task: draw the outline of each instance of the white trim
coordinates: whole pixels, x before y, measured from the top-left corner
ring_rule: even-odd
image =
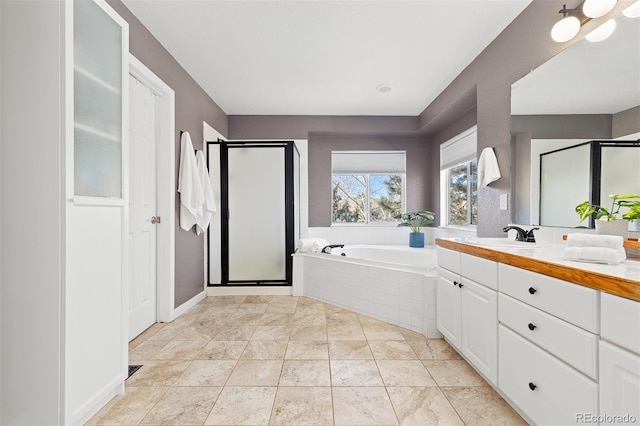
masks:
[[[220,267],[221,263],[220,256],[220,244],[216,245],[217,250],[213,250],[211,256],[213,259],[210,258],[210,247],[208,240],[212,242],[221,240],[221,217],[218,211],[213,216],[203,242],[204,250],[204,256],[203,287],[205,291],[209,282],[220,284],[221,271]],[[219,145],[213,145],[212,150],[219,160],[208,159],[209,151],[209,141],[215,141],[219,139],[227,140],[227,138],[206,122],[203,120],[203,148],[205,156],[207,159],[207,168],[210,174],[211,184],[215,202],[218,209],[221,204],[220,197],[219,149]]]
[[[172,311],[172,319],[168,321],[162,321],[165,322],[169,322],[174,320],[196,305],[201,301],[205,299],[206,295],[206,291],[203,291],[198,294]]]
[[[207,296],[239,295],[285,295],[289,296],[293,294],[293,290],[292,286],[234,286],[224,285],[226,286],[207,287]]]
[[[129,61],[129,73],[152,90],[158,95],[158,123],[160,127],[157,134],[157,211],[162,220],[161,224],[157,230],[157,321],[170,322],[177,316],[174,307],[175,285],[175,121],[175,91],[165,83],[135,57],[130,54]]]

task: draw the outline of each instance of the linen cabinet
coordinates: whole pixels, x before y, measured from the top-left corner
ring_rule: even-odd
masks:
[[[84,422],[113,396],[123,392],[127,375],[126,290],[127,180],[128,24],[105,3],[100,0],[53,2],[1,2],[0,17],[2,21],[2,253],[2,390],[0,424],[79,424]]]

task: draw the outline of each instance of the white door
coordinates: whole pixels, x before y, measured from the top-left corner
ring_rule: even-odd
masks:
[[[129,339],[130,341],[156,322],[156,230],[157,224],[156,213],[156,95],[146,86],[130,75],[130,134],[129,145],[130,149],[129,204],[129,251],[130,255],[129,270]]]

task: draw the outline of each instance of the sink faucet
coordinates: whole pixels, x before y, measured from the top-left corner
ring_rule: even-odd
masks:
[[[530,242],[534,243],[536,242],[534,232],[532,231],[540,229],[538,227],[530,229],[532,230],[526,231],[520,227],[514,226],[508,226],[503,229],[503,233],[513,229],[517,232],[516,241]]]

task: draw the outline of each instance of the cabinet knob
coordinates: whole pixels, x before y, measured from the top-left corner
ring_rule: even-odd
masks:
[[[458,287],[461,288],[463,287],[463,284],[462,283],[458,283]]]
[[[459,283],[458,282],[454,280],[453,283],[454,286],[458,286]]]
[[[538,387],[534,384],[535,383],[529,382],[528,387],[529,385],[529,389],[533,391],[534,390]]]
[[[531,323],[529,323],[528,326],[529,330],[533,331],[533,330],[538,327],[535,324]]]
[[[531,287],[529,287],[528,292],[533,295],[534,294],[538,291],[535,288]]]

